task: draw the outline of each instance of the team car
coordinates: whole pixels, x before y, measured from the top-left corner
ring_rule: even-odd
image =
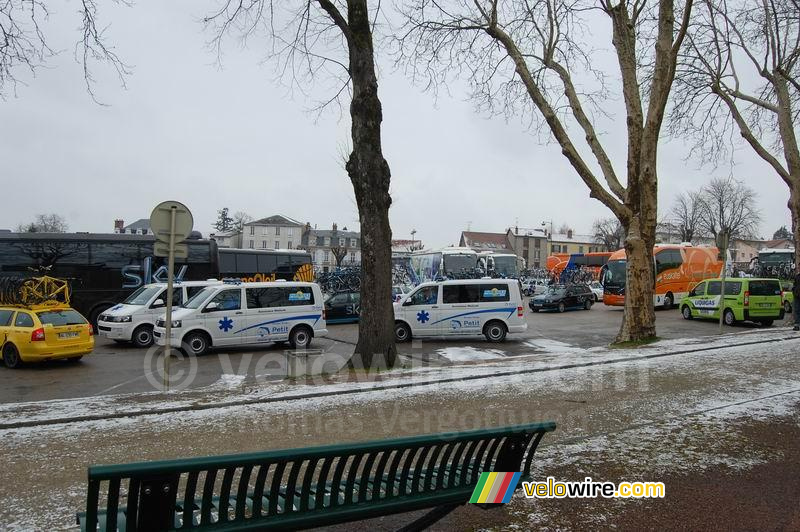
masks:
[[[577,283],[568,285],[553,285],[543,294],[532,297],[529,301],[529,308],[534,312],[538,312],[542,310],[556,310],[559,312],[564,312],[569,309],[581,309],[590,310],[595,300],[595,295],[589,286],[583,283]]]

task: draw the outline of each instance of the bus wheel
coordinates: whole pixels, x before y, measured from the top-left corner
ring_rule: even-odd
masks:
[[[142,348],[146,348],[152,345],[153,341],[153,330],[152,326],[148,325],[141,325],[134,330],[132,337],[133,342],[137,347]]]
[[[666,309],[670,309],[673,307],[674,301],[674,297],[672,293],[668,292],[665,296],[663,304],[663,308]]]
[[[736,320],[733,311],[730,309],[726,309],[723,315],[723,320],[725,324],[729,326],[733,326],[736,322]]]
[[[289,342],[292,348],[304,348],[309,346],[313,336],[307,326],[297,326],[291,332]]]
[[[692,319],[692,315],[691,310],[688,305],[684,305],[681,311],[682,313],[683,318],[687,320],[691,320]]]

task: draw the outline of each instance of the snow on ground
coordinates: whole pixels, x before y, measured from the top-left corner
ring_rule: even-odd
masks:
[[[638,368],[643,360],[660,361],[669,359],[650,358],[691,349],[717,347],[785,338],[788,330],[776,329],[749,331],[703,338],[663,341],[635,349],[594,348],[586,350],[578,348],[572,349],[560,342],[533,340],[539,348],[546,345],[549,352],[505,358],[499,350],[454,345],[440,351],[453,362],[473,362],[465,365],[412,367],[383,373],[380,378],[364,373],[341,373],[331,377],[294,382],[286,381],[261,385],[244,390],[245,375],[227,374],[209,387],[172,392],[153,392],[7,404],[0,405],[0,426],[20,421],[33,422],[88,416],[117,415],[133,415],[166,409],[185,408],[208,405],[223,405],[231,401],[289,400],[299,396],[332,394],[357,391],[369,392],[362,400],[377,400],[379,390],[391,389],[391,394],[396,395],[398,391],[392,387],[411,385],[417,387],[436,386],[436,381],[496,376],[503,373],[525,372],[515,380],[528,383],[537,375],[551,383],[560,379],[560,370],[566,366],[585,365],[590,368],[597,364],[613,363],[619,368]],[[685,360],[719,355],[717,350],[675,356]],[[487,387],[485,380],[480,379],[470,382],[448,384],[448,389],[457,386]],[[799,349],[794,341],[764,344],[771,347],[792,344]]]
[[[454,362],[493,360],[504,358],[504,351],[493,349],[480,349],[473,346],[454,346],[436,350],[436,354],[441,357]]]

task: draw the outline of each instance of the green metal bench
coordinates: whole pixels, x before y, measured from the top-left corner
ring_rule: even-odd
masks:
[[[546,422],[500,428],[419,436],[362,443],[141,463],[89,467],[86,511],[77,515],[82,530],[120,531],[199,530],[286,530],[316,527],[423,509],[434,509],[407,526],[406,530],[418,530],[429,526],[469,500],[482,471],[522,472],[520,481],[529,478],[534,453],[544,433],[555,430],[555,423]]]

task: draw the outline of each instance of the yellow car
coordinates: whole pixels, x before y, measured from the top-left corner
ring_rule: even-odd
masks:
[[[31,306],[0,306],[0,351],[5,365],[10,368],[16,368],[25,363],[62,359],[77,361],[93,350],[94,344],[93,329],[86,319],[79,313],[68,306],[61,304],[55,306],[51,303]]]

